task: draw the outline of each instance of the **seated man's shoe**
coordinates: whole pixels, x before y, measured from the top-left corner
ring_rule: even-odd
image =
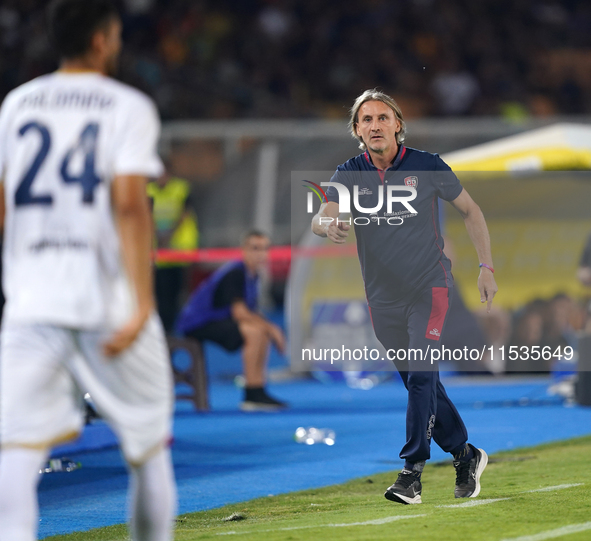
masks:
[[[278,411],[288,408],[287,404],[274,398],[267,394],[264,388],[245,388],[245,396],[243,401],[240,405],[241,410],[246,412],[269,411],[267,412]]]

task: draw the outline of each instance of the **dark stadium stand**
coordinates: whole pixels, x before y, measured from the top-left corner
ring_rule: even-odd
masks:
[[[198,3],[179,0],[123,1],[126,49],[121,64],[121,78],[154,96],[164,118],[343,117],[346,113],[341,104],[352,102],[359,89],[379,86],[394,94],[408,117],[440,115],[501,115],[513,117],[591,113],[591,80],[588,76],[591,60],[591,6],[584,0],[565,0],[558,2],[495,0],[471,1],[419,0],[392,2],[385,0],[318,1],[206,0]],[[43,0],[5,0],[0,9],[0,97],[19,84],[56,67],[44,31]]]

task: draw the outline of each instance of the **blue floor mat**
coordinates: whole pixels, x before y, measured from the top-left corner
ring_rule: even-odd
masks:
[[[242,413],[237,410],[242,391],[229,383],[213,381],[211,388],[212,412],[195,414],[187,403],[179,404],[175,418],[173,454],[179,492],[179,513],[201,510],[258,497],[339,483],[352,478],[400,468],[403,463],[397,455],[404,442],[406,391],[400,383],[388,382],[367,391],[351,389],[342,383],[321,384],[312,380],[272,385],[269,391],[292,404],[288,411],[280,413]],[[546,395],[549,380],[520,380],[503,382],[453,379],[446,382],[448,393],[460,411],[468,428],[471,442],[492,452],[578,436],[591,432],[591,408],[565,406],[560,399]],[[116,448],[70,456],[84,465],[79,471],[45,475],[40,485],[40,537],[125,522],[127,476],[125,467]],[[328,427],[336,431],[335,446],[296,444],[292,436],[298,426]],[[433,444],[432,460],[440,460],[450,458]],[[382,487],[376,487],[376,495],[381,496]]]

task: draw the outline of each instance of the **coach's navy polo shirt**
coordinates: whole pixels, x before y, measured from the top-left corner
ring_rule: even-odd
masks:
[[[338,166],[330,182],[339,182],[349,189],[351,204],[351,218],[354,222],[359,257],[369,306],[375,308],[386,308],[410,300],[426,287],[451,287],[453,281],[450,262],[443,252],[444,244],[439,227],[438,197],[448,201],[456,199],[463,189],[457,177],[438,155],[401,146],[391,167],[383,172],[374,166],[367,151]],[[401,202],[394,201],[388,214],[386,191],[389,186],[398,186],[403,188],[393,192],[395,196],[412,197],[413,191],[409,188],[416,188],[416,199],[407,202],[411,210]],[[364,209],[373,209],[379,205],[379,190],[383,192],[383,204],[380,210],[370,213],[359,212],[354,203],[354,186],[358,186],[358,205]],[[336,188],[331,186],[326,191],[327,201],[339,202],[339,196]]]

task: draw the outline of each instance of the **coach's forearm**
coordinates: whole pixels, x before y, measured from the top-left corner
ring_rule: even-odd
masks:
[[[139,177],[129,177],[114,187],[113,194],[115,215],[121,243],[122,256],[128,277],[135,292],[138,305],[137,308],[140,315],[147,319],[154,309],[153,284],[153,276],[151,256],[152,242],[152,222],[147,198],[145,194],[145,181]]]
[[[321,205],[317,214],[312,218],[311,229],[313,233],[321,237],[328,237],[328,230],[331,224],[333,224],[340,214],[338,203],[332,202],[328,202]]]
[[[323,214],[317,213],[319,214],[315,215],[312,221],[311,228],[313,233],[321,237],[327,237],[327,232],[329,223],[321,223],[320,218],[324,218],[328,217]]]
[[[475,204],[469,214],[464,217],[464,222],[470,238],[476,250],[478,256],[479,262],[493,267],[490,239],[489,233],[484,216],[480,208]]]

